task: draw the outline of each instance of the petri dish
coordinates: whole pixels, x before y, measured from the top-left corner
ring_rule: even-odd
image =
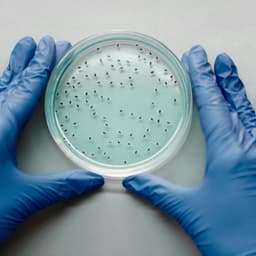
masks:
[[[173,157],[181,147],[187,136],[190,127],[192,112],[192,97],[190,81],[186,72],[178,59],[164,44],[149,36],[138,33],[125,31],[123,32],[114,32],[91,36],[81,41],[68,51],[54,69],[48,83],[45,98],[45,109],[47,125],[54,140],[67,157],[80,167],[100,174],[111,179],[121,179],[127,176],[155,170],[159,168]]]

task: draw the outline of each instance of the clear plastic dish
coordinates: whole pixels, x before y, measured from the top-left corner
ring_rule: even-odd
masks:
[[[179,60],[168,48],[158,41],[148,36],[131,32],[116,32],[88,37],[77,44],[66,54],[55,68],[48,83],[45,100],[45,110],[47,123],[51,134],[56,143],[69,159],[82,168],[101,174],[109,178],[120,178],[158,169],[162,165],[166,163],[179,150],[186,138],[190,127],[192,112],[192,96],[189,78]]]

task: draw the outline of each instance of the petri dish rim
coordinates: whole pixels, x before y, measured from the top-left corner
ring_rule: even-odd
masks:
[[[159,168],[175,156],[184,143],[188,134],[191,123],[192,115],[192,94],[190,80],[187,73],[179,60],[171,50],[161,42],[154,38],[140,33],[127,31],[113,32],[102,33],[90,36],[82,40],[76,44],[69,50],[55,67],[49,80],[46,91],[45,98],[45,113],[47,125],[51,135],[56,143],[66,156],[73,162],[79,166],[87,170],[96,172],[103,175],[104,177],[112,179],[121,179],[127,176],[133,175],[154,170]],[[96,45],[113,40],[118,41],[130,41],[134,43],[141,43],[155,50],[168,60],[175,69],[182,85],[182,92],[185,98],[183,102],[184,115],[172,137],[165,146],[160,149],[157,153],[146,159],[137,163],[123,166],[124,165],[118,165],[102,164],[87,157],[82,154],[78,155],[76,150],[67,146],[63,141],[63,135],[55,117],[54,104],[54,96],[60,79],[74,59],[82,52]]]

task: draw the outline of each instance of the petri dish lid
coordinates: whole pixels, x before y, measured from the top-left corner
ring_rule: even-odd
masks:
[[[45,109],[47,125],[54,140],[67,157],[80,167],[100,174],[108,178],[119,179],[124,177],[158,169],[175,155],[185,141],[190,127],[192,112],[192,97],[190,81],[186,72],[177,57],[164,45],[156,39],[142,34],[131,32],[113,32],[89,37],[76,44],[61,60],[54,69],[47,86],[45,101]]]

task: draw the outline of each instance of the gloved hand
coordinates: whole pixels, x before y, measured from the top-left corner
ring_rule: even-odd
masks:
[[[39,99],[47,83],[50,74],[56,62],[70,47],[70,43],[64,41],[55,43],[53,39],[47,36],[42,38],[37,46],[33,39],[29,37],[24,38],[17,43],[11,55],[9,65],[0,79],[0,243],[6,240],[19,224],[32,214],[37,211],[61,200],[70,198],[90,191],[103,185],[103,178],[95,174],[80,170],[35,176],[29,175],[19,170],[16,161],[16,148],[17,138],[21,129],[25,124],[29,118]]]
[[[226,54],[222,54],[217,57],[215,63],[215,72],[212,71],[205,52],[199,45],[183,55],[183,62],[189,72],[192,83],[193,92],[197,102],[202,127],[206,141],[207,149],[207,158],[205,170],[205,176],[201,184],[194,188],[186,188],[175,185],[161,178],[149,174],[130,177],[124,180],[123,185],[129,190],[150,200],[152,204],[160,208],[168,214],[174,217],[183,228],[191,237],[203,255],[212,256],[256,255],[256,118],[254,110],[247,98],[243,84],[239,78],[235,64]]]

